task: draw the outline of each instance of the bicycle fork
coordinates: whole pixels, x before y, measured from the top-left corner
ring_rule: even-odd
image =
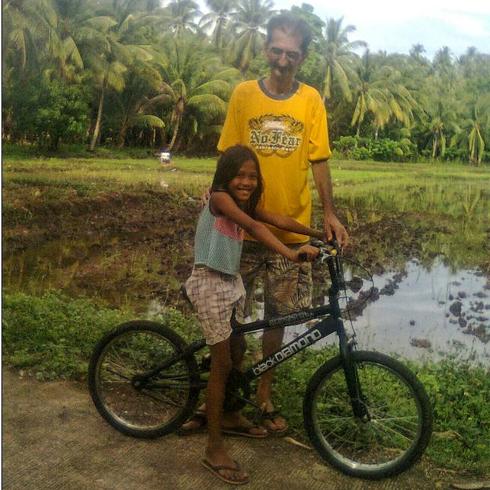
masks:
[[[352,354],[354,343],[348,340],[344,329],[342,328],[338,333],[339,335],[340,351],[345,378],[352,409],[355,416],[362,421],[366,422],[370,420],[370,415],[364,402],[364,398],[357,370],[357,367],[353,361]]]

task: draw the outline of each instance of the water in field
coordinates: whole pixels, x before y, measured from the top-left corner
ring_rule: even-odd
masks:
[[[377,292],[367,303],[360,315],[353,314],[354,319],[352,323],[357,334],[359,348],[397,354],[404,358],[420,360],[437,360],[450,357],[465,361],[490,365],[490,281],[478,271],[470,270],[451,271],[443,262],[437,259],[429,270],[415,261],[407,262],[404,272],[388,273],[373,277]],[[303,331],[305,326],[287,327],[285,340],[290,340]],[[335,333],[322,342],[337,343]],[[345,322],[350,332],[349,322]]]

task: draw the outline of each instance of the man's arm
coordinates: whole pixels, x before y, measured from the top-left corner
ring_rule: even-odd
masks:
[[[322,204],[324,215],[324,230],[328,241],[336,238],[341,246],[347,246],[349,238],[348,234],[344,226],[340,222],[337,217],[333,203],[333,192],[330,171],[327,160],[316,162],[311,164],[312,171],[315,184],[317,190]]]
[[[313,229],[305,226],[293,219],[282,215],[273,214],[262,209],[256,209],[256,218],[260,221],[270,224],[280,229],[300,234],[317,238],[324,241],[325,236],[323,231]]]

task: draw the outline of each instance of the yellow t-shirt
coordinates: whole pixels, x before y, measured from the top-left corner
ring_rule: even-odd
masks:
[[[308,184],[308,173],[309,163],[327,160],[331,155],[328,136],[326,110],[318,91],[300,82],[294,91],[285,97],[269,94],[261,81],[254,80],[241,83],[235,89],[231,97],[225,122],[218,145],[218,150],[222,152],[234,144],[243,144],[251,147],[257,153],[264,182],[264,192],[259,206],[269,212],[290,217],[305,225],[310,227],[311,213],[311,196]],[[274,234],[285,243],[303,243],[309,239],[304,236],[270,227]]]

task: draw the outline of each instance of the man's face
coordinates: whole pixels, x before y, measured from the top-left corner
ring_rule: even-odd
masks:
[[[286,32],[280,29],[275,29],[272,33],[272,38],[269,44],[265,46],[266,55],[271,71],[275,75],[280,78],[285,77],[294,76],[299,68],[304,59],[304,55],[301,49],[302,40],[300,36]]]

